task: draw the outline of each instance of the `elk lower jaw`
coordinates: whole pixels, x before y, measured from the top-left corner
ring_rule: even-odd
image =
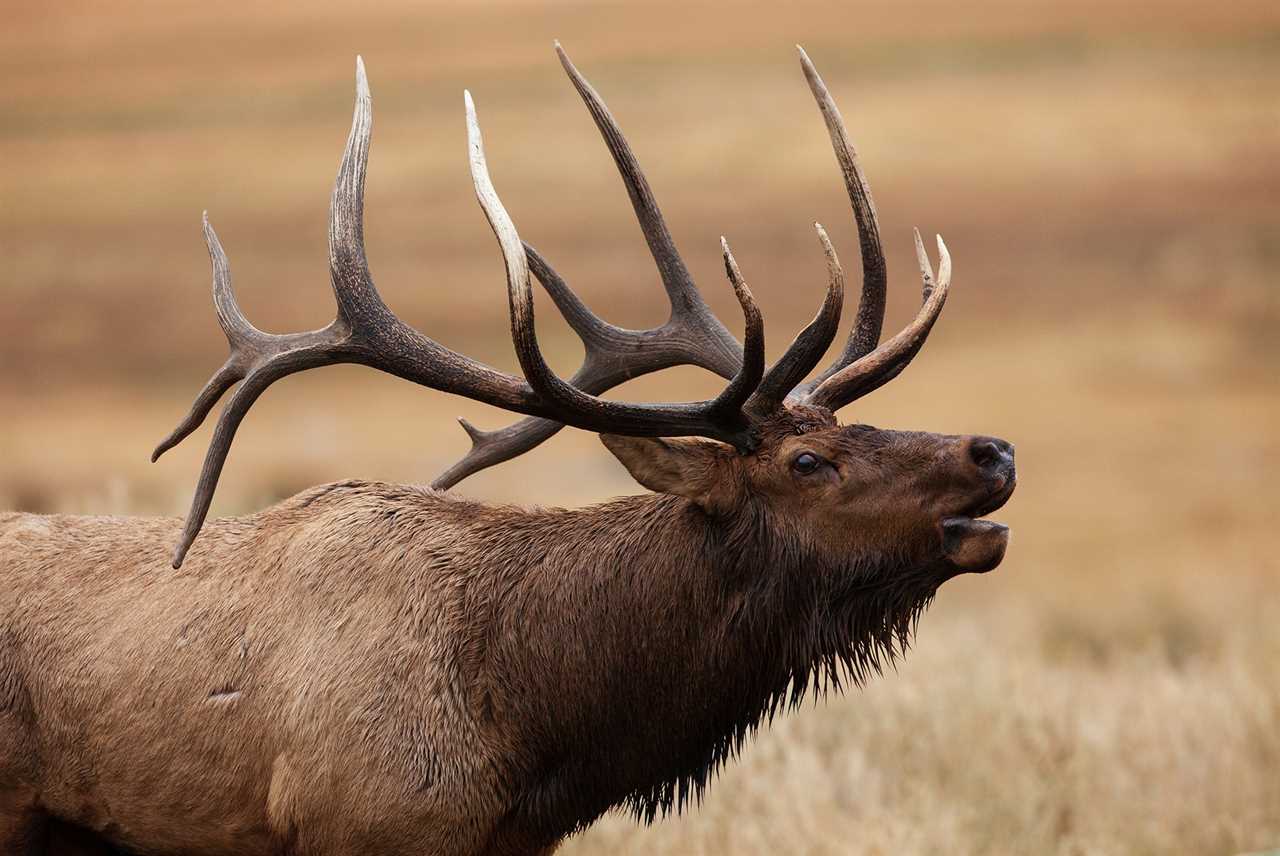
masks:
[[[997,567],[1004,557],[1009,538],[1009,529],[1006,525],[993,521],[960,516],[943,518],[940,524],[942,533],[943,555],[948,564],[958,573],[985,573]]]

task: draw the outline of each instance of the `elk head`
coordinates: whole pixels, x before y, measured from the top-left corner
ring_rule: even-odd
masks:
[[[605,323],[585,306],[537,251],[522,242],[490,179],[471,95],[465,96],[471,169],[478,199],[500,245],[505,262],[513,339],[524,379],[498,371],[440,345],[398,319],[380,298],[367,268],[362,235],[363,194],[371,124],[371,102],[363,65],[358,59],[355,117],[332,197],[330,224],[331,279],[339,311],[330,326],[308,333],[268,336],[243,317],[232,294],[226,257],[206,218],[217,315],[231,345],[231,356],[201,392],[188,416],[157,449],[153,460],[197,428],[222,393],[239,382],[215,430],[174,566],[178,567],[202,525],[236,428],[252,403],[273,381],[300,370],[342,362],[364,364],[429,387],[455,393],[533,417],[499,431],[484,432],[462,422],[474,442],[471,452],[434,484],[445,489],[470,473],[525,452],[566,424],[596,433],[644,487],[689,499],[707,514],[743,530],[765,530],[784,549],[803,552],[823,567],[892,565],[926,569],[930,586],[957,572],[990,570],[1001,561],[1007,541],[1006,527],[978,518],[1004,504],[1015,486],[1013,447],[1000,439],[879,430],[865,425],[839,426],[835,412],[897,376],[919,351],[946,301],[951,279],[950,256],[939,237],[940,268],[936,277],[917,231],[915,241],[923,282],[923,303],[913,322],[882,344],[886,273],[874,203],[834,100],[802,49],[800,62],[828,129],[857,223],[863,266],[862,298],[852,330],[837,360],[806,383],[836,335],[843,303],[844,272],[822,226],[814,224],[830,273],[826,297],[815,318],[775,363],[766,369],[762,318],[727,243],[721,241],[726,271],[746,319],[741,345],[709,311],[680,257],[636,158],[607,108],[557,44],[559,58],[611,149],[672,305],[666,324],[650,330],[627,330]],[[666,404],[628,403],[598,398],[598,394],[634,376],[679,364],[696,364],[730,379],[714,400]],[[534,325],[530,272],[539,280],[586,346],[585,364],[569,382],[556,376],[541,356]]]
[[[865,425],[839,426],[828,412],[794,406],[763,428],[769,438],[748,456],[713,441],[636,438],[607,435],[601,439],[640,483],[653,491],[686,497],[714,518],[748,520],[780,539],[789,539],[819,567],[898,565],[917,566],[941,559],[932,571],[944,578],[958,572],[986,572],[1000,564],[1007,542],[1007,526],[978,518],[1005,504],[1015,486],[1012,446],[999,439],[884,430]]]

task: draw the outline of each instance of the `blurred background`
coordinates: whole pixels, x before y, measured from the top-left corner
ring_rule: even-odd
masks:
[[[733,330],[741,321],[720,268],[718,236],[727,235],[764,311],[775,355],[816,309],[826,278],[811,221],[824,222],[848,268],[857,269],[857,243],[838,171],[792,46],[803,42],[839,102],[875,191],[890,268],[889,330],[907,323],[919,298],[909,228],[945,234],[956,264],[952,298],[927,347],[906,374],[843,415],[880,426],[997,434],[1018,443],[1020,491],[1000,515],[1015,531],[1006,563],[994,574],[949,582],[922,623],[915,651],[897,671],[846,697],[809,704],[754,740],[697,809],[645,829],[613,816],[567,845],[565,853],[1229,853],[1280,847],[1280,280],[1280,6],[1272,2],[879,2],[718,6],[683,3],[164,3],[7,5],[0,48],[0,507],[46,512],[176,514],[186,511],[209,426],[152,466],[147,458],[226,354],[212,309],[199,212],[207,208],[229,254],[241,305],[260,328],[310,330],[333,317],[325,248],[328,194],[350,121],[355,53],[366,57],[376,110],[365,219],[371,268],[386,300],[403,318],[453,348],[513,371],[501,259],[467,177],[461,89],[475,94],[495,181],[516,222],[586,300],[614,323],[647,327],[665,319],[664,296],[608,154],[551,51],[556,37],[602,93],[629,136],[704,294]],[[507,415],[360,368],[342,367],[300,375],[272,388],[243,424],[213,509],[242,514],[316,483],[348,476],[427,483],[468,447],[455,415],[498,428]],[[465,481],[457,491],[489,500],[574,505],[639,490],[590,434],[569,430],[529,455]],[[721,382],[683,368],[620,389],[630,399],[701,398]],[[555,366],[569,375],[582,351],[544,299],[539,330]]]

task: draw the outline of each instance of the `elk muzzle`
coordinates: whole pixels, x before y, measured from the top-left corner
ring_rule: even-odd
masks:
[[[979,519],[1003,506],[1011,496],[1016,485],[1016,474],[1013,445],[998,438],[980,436],[969,438],[965,446],[968,466],[972,466],[979,485],[979,498],[964,513],[943,518],[940,522],[943,555],[955,573],[982,573],[995,569],[1003,559],[1009,539],[1009,527],[994,521]]]

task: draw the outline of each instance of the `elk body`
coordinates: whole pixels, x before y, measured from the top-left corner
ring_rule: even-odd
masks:
[[[560,53],[615,157],[674,308],[668,324],[644,332],[611,327],[589,311],[534,249],[523,245],[490,183],[473,107],[466,98],[473,179],[506,261],[514,340],[525,379],[501,373],[447,349],[398,320],[379,298],[365,264],[361,220],[371,106],[361,66],[355,120],[334,191],[329,242],[338,318],[319,332],[273,336],[254,329],[234,304],[225,254],[206,222],[218,314],[232,353],[157,455],[195,430],[223,392],[239,382],[217,424],[188,520],[0,515],[0,853],[48,854],[118,847],[142,854],[542,854],[617,805],[649,820],[695,796],[761,720],[816,688],[859,682],[905,649],[917,618],[946,578],[995,567],[1003,557],[1008,530],[979,518],[1005,503],[1015,484],[1012,447],[1004,441],[838,425],[833,412],[896,376],[919,349],[946,299],[951,269],[944,245],[937,280],[916,236],[925,285],[923,309],[905,330],[879,345],[886,278],[873,204],[834,104],[806,56],[801,61],[831,135],[857,220],[865,270],[861,302],[850,338],[834,365],[805,381],[837,334],[844,274],[820,226],[831,279],[821,311],[777,362],[765,369],[761,318],[726,244],[725,265],[747,321],[742,345],[708,311],[684,268],[632,153],[602,101]],[[340,362],[359,363],[532,417],[498,432],[472,429],[473,451],[431,488],[351,481],[314,488],[252,517],[204,521],[223,462],[242,416],[270,382],[295,371]],[[463,476],[532,448],[565,423],[594,432],[650,493],[576,511],[490,507],[441,492]],[[629,377],[688,362],[730,378],[716,400],[634,405],[595,397]],[[533,331],[531,270],[588,347],[584,367],[567,383],[546,368]]]

